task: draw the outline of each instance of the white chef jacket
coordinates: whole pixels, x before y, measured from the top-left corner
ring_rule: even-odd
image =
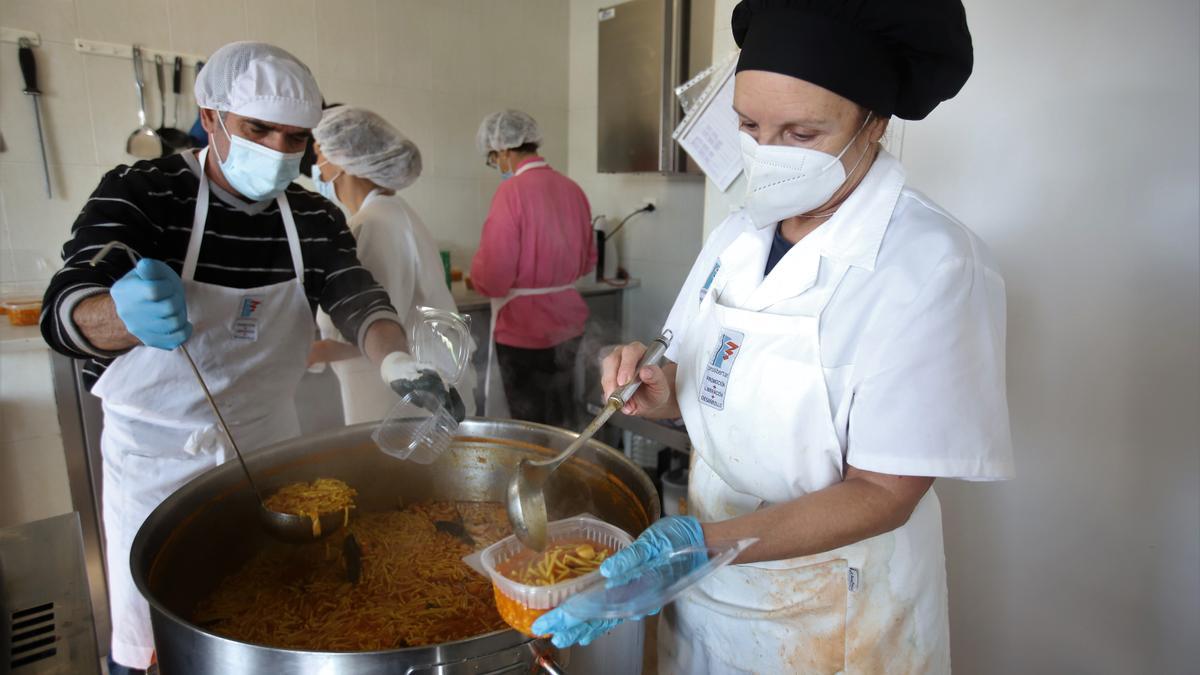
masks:
[[[866,177],[830,220],[795,245],[784,257],[808,256],[819,269],[814,289],[832,282],[836,262],[850,267],[820,317],[820,355],[836,430],[848,465],[879,473],[985,480],[1010,479],[1014,471],[1005,390],[1005,287],[992,255],[978,237],[924,195],[905,186],[905,173],[897,158],[882,150]],[[763,239],[760,269],[764,267],[774,229],[756,230],[748,218],[735,211],[710,235],[678,296],[665,325],[676,335],[666,357],[673,360],[708,288],[720,272],[720,255],[743,232]],[[742,307],[771,314],[812,313],[806,304],[824,295],[818,291],[796,294],[783,277],[758,277],[755,290],[741,289],[751,300]]]
[[[445,282],[445,272],[436,243],[416,212],[399,196],[373,192],[365,199],[360,208],[347,223],[357,242],[357,256],[362,264],[385,290],[401,318],[407,334],[412,335],[415,314],[413,308],[422,306],[457,312],[453,297]],[[378,369],[362,356],[331,364],[340,381],[346,424],[382,419],[398,399],[378,375]],[[469,415],[474,413],[474,371],[470,368],[458,386]],[[323,339],[346,341],[322,310],[316,319]]]

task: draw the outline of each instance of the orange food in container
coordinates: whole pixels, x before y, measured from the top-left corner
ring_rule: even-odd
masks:
[[[617,551],[632,543],[632,538],[619,528],[588,516],[579,516],[547,524],[547,550],[539,552],[526,548],[513,534],[481,551],[479,563],[492,581],[498,612],[506,623],[527,636],[533,637],[532,624],[541,616],[577,593],[603,581],[598,569],[601,562]]]
[[[9,302],[4,305],[8,317],[11,324],[17,326],[30,326],[38,324],[42,305],[41,300],[36,301],[22,302]]]

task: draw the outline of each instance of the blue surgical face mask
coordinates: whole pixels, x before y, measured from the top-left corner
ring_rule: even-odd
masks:
[[[217,153],[220,167],[226,179],[235,190],[247,199],[256,202],[279,195],[300,173],[300,163],[304,153],[283,153],[229,133],[219,113],[218,119],[223,130],[230,140],[228,155],[223,161]]]
[[[325,181],[321,176],[320,165],[314,164],[311,170],[311,176],[318,193],[341,208],[342,203],[338,200],[334,183],[338,177],[343,173],[339,171],[330,181]]]
[[[512,177],[514,174],[510,166],[510,170],[503,170],[500,165],[500,158],[499,153],[496,153],[496,157],[492,165],[500,172],[500,176],[502,181],[507,180]]]

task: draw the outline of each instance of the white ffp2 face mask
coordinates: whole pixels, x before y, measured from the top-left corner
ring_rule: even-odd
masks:
[[[745,211],[758,229],[769,227],[787,218],[810,212],[828,201],[845,182],[847,176],[840,159],[853,144],[871,117],[869,113],[867,119],[843,149],[836,156],[810,148],[774,145],[760,145],[747,133],[739,132],[747,183]]]

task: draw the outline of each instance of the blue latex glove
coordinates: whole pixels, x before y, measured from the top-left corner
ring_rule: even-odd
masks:
[[[188,321],[182,280],[166,263],[144,257],[134,268],[114,284],[110,290],[119,318],[123,321],[127,330],[145,345],[170,351],[182,344],[191,336],[193,327]]]
[[[672,553],[689,547],[704,546],[705,542],[702,527],[696,518],[688,516],[671,516],[658,521],[645,530],[633,544],[618,552],[601,565],[601,574],[613,583],[627,583],[654,566],[667,562]],[[552,642],[556,647],[563,648],[576,644],[587,645],[597,638],[622,623],[622,619],[586,620],[577,618],[558,608],[543,615],[532,626],[532,631],[538,635],[552,634]],[[695,565],[703,564],[707,556],[697,555]]]

